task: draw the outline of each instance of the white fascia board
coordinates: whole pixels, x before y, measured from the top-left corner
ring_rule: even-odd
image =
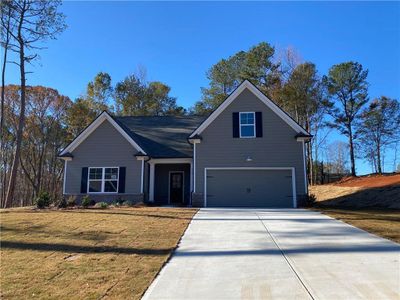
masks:
[[[127,134],[115,121],[107,112],[104,112],[96,119],[80,134],[62,151],[60,155],[62,155],[68,152],[72,152],[76,148],[96,129],[105,121],[107,120],[135,149],[145,154],[147,153]]]
[[[150,164],[172,164],[187,163],[191,164],[193,162],[193,158],[153,158],[147,162]]]
[[[280,108],[268,98],[251,83],[247,80],[245,80],[216,110],[188,137],[190,138],[196,135],[196,134],[200,135],[231,103],[247,88],[257,97],[268,107],[280,117],[291,127],[295,130],[296,134],[300,132],[308,135],[308,132],[299,125]]]

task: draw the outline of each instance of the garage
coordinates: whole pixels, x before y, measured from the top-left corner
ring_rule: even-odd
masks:
[[[295,207],[295,189],[293,177],[294,172],[294,168],[253,168],[249,169],[239,168],[205,168],[205,175],[206,207],[254,207],[291,208]]]

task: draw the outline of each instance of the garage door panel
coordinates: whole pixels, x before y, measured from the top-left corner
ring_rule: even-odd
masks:
[[[207,206],[212,207],[216,207],[220,206],[231,207],[293,207],[292,183],[291,170],[207,170]]]

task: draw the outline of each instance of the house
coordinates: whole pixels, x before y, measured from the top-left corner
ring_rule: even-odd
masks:
[[[112,201],[119,198],[136,202],[145,201],[156,204],[190,205],[204,207],[297,207],[307,193],[305,157],[305,143],[311,139],[311,135],[248,81],[244,81],[218,108],[207,117],[191,116],[178,116],[114,117],[106,112],[102,113],[60,153],[59,157],[65,161],[63,194],[68,195],[75,195],[79,198],[87,194],[96,201]]]

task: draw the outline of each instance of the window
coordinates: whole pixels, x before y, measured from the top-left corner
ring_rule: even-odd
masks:
[[[240,112],[240,119],[239,117],[240,125],[240,138],[251,138],[255,137],[255,113],[253,112]]]
[[[98,168],[89,168],[89,176],[88,193],[118,193],[118,188],[119,168],[117,167],[110,168],[108,167],[102,167]]]

